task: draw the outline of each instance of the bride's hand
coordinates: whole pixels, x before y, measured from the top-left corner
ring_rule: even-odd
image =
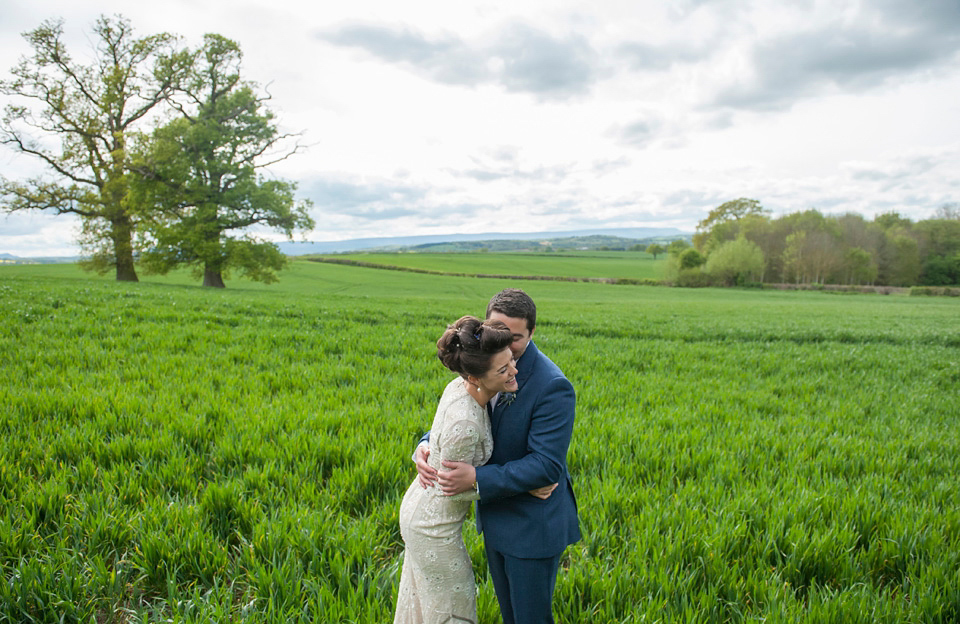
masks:
[[[431,452],[427,444],[421,444],[416,450],[415,455],[415,459],[418,475],[418,480],[422,488],[427,488],[431,487],[436,483],[438,474],[436,470],[427,463],[427,458]]]
[[[529,491],[529,495],[530,494],[545,501],[549,497],[558,486],[557,482],[553,484],[549,485]]]

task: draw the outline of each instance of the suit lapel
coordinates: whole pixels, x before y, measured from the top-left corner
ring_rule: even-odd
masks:
[[[502,404],[498,401],[497,405],[489,410],[491,418],[491,428],[493,437],[496,438],[497,432],[499,427],[501,412],[502,414],[503,408]]]

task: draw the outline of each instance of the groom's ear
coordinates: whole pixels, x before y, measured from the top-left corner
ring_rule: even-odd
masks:
[[[530,339],[532,339],[536,328],[536,326],[534,326],[530,328]]]

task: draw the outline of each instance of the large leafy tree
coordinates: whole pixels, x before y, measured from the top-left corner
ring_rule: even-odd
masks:
[[[859,247],[853,247],[848,249],[844,255],[844,278],[846,284],[854,284],[859,285],[872,283],[876,280],[878,269],[871,253]]]
[[[711,252],[707,259],[705,269],[708,274],[725,285],[742,285],[752,282],[761,281],[765,263],[763,253],[759,246],[743,236],[735,240],[723,243]]]
[[[913,231],[918,237],[920,245],[920,254],[923,264],[920,280],[922,284],[935,285],[947,285],[960,284],[960,206],[943,205],[936,213],[936,218],[919,222],[914,226]]]
[[[291,237],[295,230],[310,230],[314,224],[308,213],[309,202],[295,200],[295,183],[266,177],[265,168],[298,152],[299,144],[287,147],[292,135],[280,134],[273,114],[265,106],[267,98],[258,94],[256,85],[240,78],[242,52],[236,43],[219,35],[207,35],[195,58],[194,68],[175,102],[179,117],[155,131],[140,151],[135,167],[139,175],[134,187],[136,201],[150,206],[155,217],[142,228],[146,237],[142,259],[147,270],[164,273],[178,266],[189,266],[202,275],[204,286],[224,287],[224,276],[234,269],[250,279],[271,282],[286,260],[275,244],[256,236],[250,228],[271,229]]]
[[[842,243],[838,226],[835,219],[826,217],[816,210],[807,210],[786,216],[783,220],[789,224],[792,234],[786,237],[784,253],[784,264],[786,269],[793,274],[798,281],[804,283],[827,283],[831,281],[831,277],[842,271],[843,259]]]
[[[749,217],[755,217],[768,218],[769,210],[764,209],[758,200],[745,198],[738,198],[724,203],[710,211],[707,217],[698,223],[696,232],[693,237],[693,244],[699,251],[708,253],[714,248],[727,241],[734,240],[740,235],[740,225],[743,220]]]
[[[82,218],[81,243],[88,255],[87,267],[104,272],[115,266],[117,280],[136,281],[134,235],[140,213],[128,199],[128,144],[135,129],[173,93],[189,62],[188,55],[177,48],[177,38],[166,33],[136,39],[128,19],[101,17],[93,28],[95,52],[92,64],[79,64],[70,56],[63,41],[63,21],[48,21],[24,36],[34,51],[32,57],[24,57],[12,71],[13,79],[0,81],[0,91],[17,102],[7,106],[0,127],[0,142],[43,163],[45,173],[27,181],[0,180],[0,188],[8,210],[47,210],[59,215],[74,214]]]

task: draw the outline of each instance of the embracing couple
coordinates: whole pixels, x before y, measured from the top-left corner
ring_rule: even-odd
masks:
[[[438,358],[457,376],[445,387],[431,428],[415,452],[418,475],[405,494],[400,511],[400,524],[405,550],[394,624],[477,623],[476,592],[471,563],[460,532],[472,500],[477,502],[477,525],[483,536],[491,576],[505,624],[553,623],[551,605],[559,564],[566,546],[580,540],[576,503],[566,462],[575,416],[575,391],[560,369],[531,342],[536,326],[536,306],[523,290],[506,289],[490,299],[485,321],[466,315],[448,328],[437,342]]]

